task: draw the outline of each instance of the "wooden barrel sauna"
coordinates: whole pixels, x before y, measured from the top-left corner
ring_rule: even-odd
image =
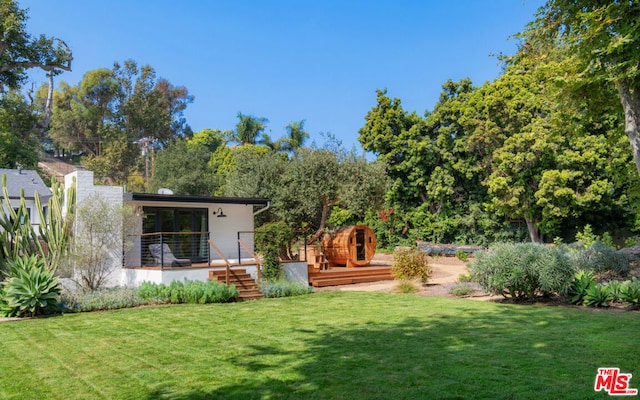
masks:
[[[366,225],[356,225],[341,228],[332,236],[328,234],[323,238],[322,243],[323,252],[328,260],[330,267],[341,266],[352,267],[365,266],[369,264],[375,254],[376,244],[376,238],[374,232]]]

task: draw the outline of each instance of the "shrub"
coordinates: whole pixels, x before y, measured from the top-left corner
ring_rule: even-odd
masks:
[[[515,299],[532,298],[540,294],[546,295],[562,292],[569,283],[575,272],[567,256],[554,248],[535,243],[526,243],[514,244],[500,243],[493,246],[486,252],[476,254],[476,258],[470,265],[472,278],[477,281],[484,290],[493,294],[508,295]]]
[[[91,291],[77,290],[79,291],[62,291],[59,297],[59,309],[63,312],[86,312],[136,307],[142,305],[149,304],[149,301],[144,300],[137,292],[135,288],[127,288],[118,287]]]
[[[282,221],[265,224],[256,229],[255,241],[255,245],[258,252],[262,253],[263,257],[262,274],[267,279],[279,279],[282,273],[282,267],[280,261],[280,256],[287,253],[293,240],[293,233],[290,227]]]
[[[455,255],[459,260],[463,262],[467,262],[469,260],[469,256],[468,255],[465,251],[461,250],[458,250]]]
[[[399,293],[408,294],[412,294],[417,292],[418,288],[414,282],[410,280],[402,279],[397,285],[397,289],[401,292]]]
[[[470,274],[459,274],[458,278],[458,282],[470,282],[474,280]]]
[[[281,277],[282,273],[282,267],[279,259],[278,252],[278,248],[271,246],[265,248],[263,254],[262,275],[267,279],[277,279]]]
[[[473,286],[467,282],[457,282],[449,291],[449,293],[453,294],[455,296],[459,297],[466,296],[470,294],[475,290]]]
[[[596,242],[600,241],[600,237],[594,233],[590,224],[584,226],[582,231],[578,231],[575,236],[575,240],[582,243],[587,248],[591,246]]]
[[[278,279],[276,280],[263,280],[260,285],[260,290],[266,298],[288,297],[308,294],[313,292],[313,288],[309,287],[308,285],[289,281],[282,279]]]
[[[51,271],[46,268],[44,258],[33,256],[24,256],[8,262],[9,273],[7,280],[3,282],[1,291],[2,303],[0,307],[0,313],[5,316],[28,317],[53,312],[56,308],[58,295],[60,291],[60,285],[58,279]]]
[[[619,276],[626,276],[630,269],[629,261],[626,255],[615,251],[610,247],[605,245],[600,242],[596,242],[587,248],[583,249],[571,254],[571,257],[577,269],[582,270],[588,270],[598,274],[606,272],[611,272]]]
[[[585,296],[589,287],[595,283],[595,279],[592,272],[583,270],[577,272],[571,282],[567,288],[566,293],[569,301],[573,304],[583,304]]]
[[[622,283],[619,292],[619,299],[624,302],[630,303],[636,305],[640,304],[640,281],[635,277],[631,277],[633,278]]]
[[[595,306],[593,307],[608,306],[613,300],[613,296],[609,289],[607,285],[603,285],[599,283],[594,283],[588,287],[584,299],[583,304],[587,306]]]
[[[239,294],[234,285],[229,285],[215,281],[190,281],[186,280],[182,282],[175,280],[168,285],[158,284],[150,282],[143,282],[137,290],[138,295],[145,301],[156,303],[170,303],[174,304],[189,303],[201,304],[230,302],[236,300]]]
[[[409,248],[399,248],[394,254],[394,260],[392,266],[392,273],[397,280],[410,280],[416,278],[420,278],[423,283],[426,283],[431,274],[431,268],[428,263],[428,255],[414,247]]]

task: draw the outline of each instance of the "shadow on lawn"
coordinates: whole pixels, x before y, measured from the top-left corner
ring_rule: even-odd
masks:
[[[602,393],[593,392],[593,380],[601,359],[594,356],[591,365],[584,362],[598,349],[589,349],[583,331],[572,317],[567,321],[566,310],[538,313],[535,307],[526,308],[506,305],[488,309],[472,307],[455,315],[431,310],[429,318],[407,317],[399,322],[389,323],[374,320],[349,327],[324,325],[309,329],[298,329],[291,334],[300,339],[296,349],[286,349],[255,344],[249,355],[234,363],[245,371],[236,384],[224,386],[212,392],[171,393],[171,388],[160,389],[147,399],[328,399],[341,398],[418,399],[423,398],[448,399],[489,398],[501,399],[554,398],[602,398]]]

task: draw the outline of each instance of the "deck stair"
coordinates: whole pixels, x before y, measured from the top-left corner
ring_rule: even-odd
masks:
[[[321,246],[317,245],[309,245],[306,249],[306,258],[309,268],[317,271],[326,270],[329,268],[329,262],[323,252]]]
[[[393,280],[394,278],[391,272],[391,267],[357,267],[353,268],[337,267],[326,270],[318,270],[309,267],[309,281],[312,286],[317,287],[332,286],[359,283]]]
[[[239,293],[239,300],[243,301],[248,300],[253,300],[263,298],[264,294],[260,292],[258,285],[249,273],[244,269],[231,268],[229,276],[229,285],[234,284]],[[218,282],[225,283],[226,275],[226,270],[224,269],[209,270],[209,280],[217,280]]]

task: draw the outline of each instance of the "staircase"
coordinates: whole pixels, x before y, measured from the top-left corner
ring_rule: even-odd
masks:
[[[389,280],[393,280],[394,278],[391,272],[391,267],[357,267],[353,268],[338,267],[328,270],[319,271],[309,268],[309,281],[312,286],[319,287],[341,285],[358,283],[384,281]]]
[[[239,300],[242,301],[259,299],[264,297],[263,293],[260,292],[258,285],[248,272],[244,269],[231,269],[229,273],[229,285],[234,284],[239,293]],[[215,280],[222,283],[225,283],[226,275],[226,270],[224,269],[209,270],[209,280]]]
[[[317,245],[309,245],[306,249],[306,258],[310,271],[312,269],[318,271],[323,270],[327,270],[329,267],[329,263],[326,257],[322,251],[321,246]]]

